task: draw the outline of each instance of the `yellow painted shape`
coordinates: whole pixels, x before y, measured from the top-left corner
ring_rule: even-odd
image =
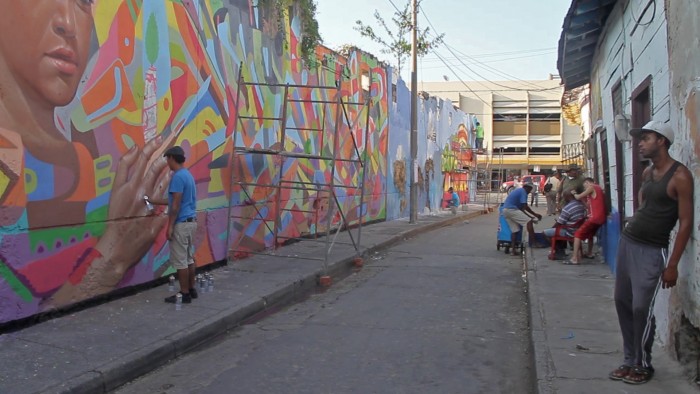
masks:
[[[201,110],[199,114],[186,126],[184,128],[177,139],[177,144],[180,145],[183,141],[187,141],[192,145],[193,145],[203,140],[214,131],[224,127],[223,120],[214,112],[212,108],[208,107]],[[208,120],[213,124],[214,128],[213,130],[209,130],[209,126],[204,123]]]
[[[122,4],[122,1],[115,1],[98,1],[93,11],[93,16],[95,28],[95,32],[100,46],[103,45],[108,39],[110,30],[114,21],[118,10]]]
[[[0,171],[0,196],[4,196],[5,192],[7,191],[8,187],[10,184],[11,180],[4,172]]]

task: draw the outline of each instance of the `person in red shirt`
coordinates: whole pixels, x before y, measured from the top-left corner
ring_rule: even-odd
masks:
[[[585,222],[574,234],[574,249],[571,261],[574,264],[579,264],[582,252],[581,248],[582,240],[587,239],[592,239],[596,234],[599,228],[605,223],[607,218],[604,193],[601,187],[595,183],[594,179],[590,178],[584,179],[584,186],[585,190],[579,194],[572,192],[577,200],[583,200],[587,201],[588,211],[588,216]],[[585,257],[593,258],[593,242],[588,241],[588,252]]]

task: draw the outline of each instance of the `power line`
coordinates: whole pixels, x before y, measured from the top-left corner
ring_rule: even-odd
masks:
[[[495,57],[515,55],[519,55],[531,54],[531,56],[537,56],[538,53],[548,52],[556,52],[557,48],[555,46],[550,48],[534,49],[518,51],[500,52],[496,53],[476,54],[471,55],[471,57],[477,57],[481,58],[490,57]],[[438,59],[426,57],[430,61],[438,61]],[[499,60],[497,60],[487,60],[491,62]],[[452,59],[450,56],[446,59]],[[469,57],[469,55],[465,55],[465,57]]]
[[[501,59],[486,61],[482,62],[475,59],[474,58],[472,62],[468,62],[468,64],[479,64],[484,65],[488,63],[493,63],[506,61],[525,58],[540,56],[548,55],[556,52],[548,52],[546,53],[536,54],[520,56]],[[447,60],[452,61],[457,59],[450,57],[446,57]],[[429,59],[425,61],[439,61],[439,59]],[[429,66],[428,69],[433,68],[437,68],[441,66]],[[483,67],[489,67],[488,65]]]
[[[393,1],[394,0],[388,0],[389,2],[394,8],[397,12],[402,13],[401,9],[400,11],[399,9]]]
[[[465,81],[464,82],[453,68],[444,60],[440,54],[439,54],[434,50],[432,50],[435,55],[440,59],[442,60],[445,65],[465,87],[481,101],[488,106],[488,107],[493,108],[491,104],[488,102],[482,99]]]
[[[505,76],[506,79],[513,79],[517,81],[525,83],[537,89],[540,89],[540,87],[531,82],[525,81],[505,72],[499,70],[495,68],[482,63],[475,59],[470,57],[463,53],[458,51],[454,48],[445,43],[445,46],[452,50],[460,53],[470,58],[475,61],[480,67],[497,75],[501,76]]]
[[[450,46],[445,43],[445,46],[452,55],[465,67],[473,73],[482,79],[492,84],[512,90],[517,91],[544,91],[556,89],[560,89],[560,87],[553,88],[539,89],[522,89],[514,88],[491,81],[475,71],[473,69],[457,56],[457,54],[452,50]],[[420,8],[423,10],[423,16],[434,31],[438,31],[428,17],[424,9]],[[439,56],[435,50],[432,51],[440,57],[443,62],[450,70],[454,72],[447,64],[442,57]],[[528,82],[520,80],[523,82],[528,83]]]

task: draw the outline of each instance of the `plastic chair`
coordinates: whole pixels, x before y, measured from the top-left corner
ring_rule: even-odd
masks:
[[[576,230],[585,222],[585,218],[584,218],[571,225],[564,225],[557,223],[555,225],[555,232],[551,239],[551,245],[550,252],[548,256],[548,260],[555,260],[556,254],[556,245],[557,241],[565,241],[568,243],[574,241],[574,237],[567,235],[569,229],[572,234]]]

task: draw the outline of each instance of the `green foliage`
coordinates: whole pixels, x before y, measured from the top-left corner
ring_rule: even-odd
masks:
[[[301,57],[308,66],[315,66],[316,62],[316,47],[321,44],[322,40],[316,15],[317,8],[315,0],[258,0],[258,8],[262,9],[269,18],[277,22],[277,34],[284,34],[285,30],[285,17],[286,13],[293,13],[296,8],[301,22],[302,38],[300,44]]]
[[[373,27],[357,19],[355,29],[362,35],[383,46],[382,53],[394,55],[397,61],[398,73],[400,74],[404,59],[410,55],[411,51],[412,13],[409,0],[401,11],[395,11],[392,18],[393,26],[391,27],[381,15],[375,10],[374,16],[377,22],[385,32],[385,34],[378,34]],[[417,33],[417,53],[418,57],[423,57],[433,49],[438,47],[443,43],[444,33],[431,38],[430,28],[426,28],[422,30],[418,28]]]

